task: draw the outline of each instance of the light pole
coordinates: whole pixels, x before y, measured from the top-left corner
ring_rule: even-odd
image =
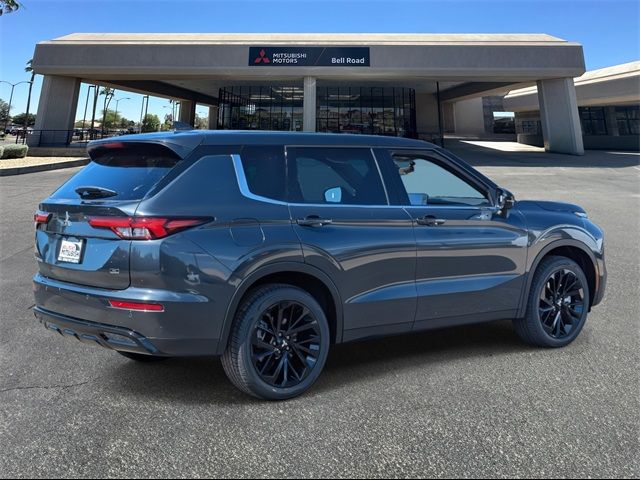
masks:
[[[91,89],[95,89],[97,87],[94,85],[89,85],[87,89],[87,94],[84,111],[82,125],[82,130],[81,134],[84,139],[84,134],[87,111],[88,106],[89,96]]]
[[[15,83],[11,83],[7,81],[0,81],[0,83],[5,83],[9,85],[11,85],[11,91],[10,98],[8,106],[7,118],[5,119],[5,123],[3,132],[7,130],[7,128],[9,120],[10,112],[12,101],[13,94],[15,86],[16,86],[23,83],[33,83],[30,81],[23,81]]]
[[[128,97],[124,97],[116,100],[115,116],[114,120],[117,124],[118,106],[119,101],[124,100],[130,100],[130,98]]]
[[[146,122],[146,114],[148,107],[149,95],[145,95],[142,99],[141,111],[140,118],[140,123],[139,132],[137,133],[142,133],[143,127]]]

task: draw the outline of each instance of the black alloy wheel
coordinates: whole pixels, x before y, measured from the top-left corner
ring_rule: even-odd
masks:
[[[536,269],[529,289],[527,307],[523,317],[514,319],[514,326],[519,337],[525,342],[534,346],[552,348],[564,347],[574,341],[580,333],[586,322],[589,309],[590,294],[589,285],[585,274],[581,267],[574,260],[561,256],[548,256],[541,261]]]
[[[306,378],[317,363],[320,352],[320,329],[317,321],[309,308],[302,304],[294,301],[281,301],[269,307],[262,312],[252,334],[251,354],[254,368],[262,380],[269,385],[280,388],[292,387],[298,384]]]
[[[251,291],[242,302],[236,314],[227,347],[222,357],[222,365],[229,379],[238,389],[257,398],[269,400],[284,400],[300,395],[310,388],[321,374],[328,355],[330,340],[330,331],[325,311],[310,293],[295,286],[283,284],[268,284]]]
[[[582,321],[585,305],[584,289],[580,279],[573,271],[563,268],[552,273],[548,278],[541,292],[539,306],[539,315],[540,321],[546,333],[553,338],[561,339],[571,335],[573,328]]]

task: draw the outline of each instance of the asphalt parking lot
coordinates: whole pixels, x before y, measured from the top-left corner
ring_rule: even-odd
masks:
[[[359,477],[637,477],[640,473],[639,315],[640,307],[640,173],[637,155],[591,152],[585,157],[505,153],[474,146],[458,146],[458,150],[498,183],[513,191],[518,198],[553,199],[581,204],[606,232],[609,283],[604,303],[592,312],[584,331],[575,343],[563,350],[537,350],[520,344],[509,321],[343,345],[332,349],[325,372],[310,393],[286,403],[265,403],[248,398],[231,387],[217,359],[177,359],[150,365],[133,363],[114,353],[64,339],[44,330],[33,318],[31,277],[35,271],[32,216],[38,202],[78,169],[0,178],[0,260],[2,305],[0,311],[0,477],[188,477],[192,476]]]

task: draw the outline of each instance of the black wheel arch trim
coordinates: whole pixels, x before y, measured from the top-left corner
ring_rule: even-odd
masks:
[[[596,286],[598,281],[598,267],[595,255],[589,246],[584,243],[577,240],[569,239],[560,239],[552,242],[543,247],[541,251],[536,256],[527,272],[526,282],[521,294],[520,305],[518,309],[518,318],[524,317],[527,305],[527,301],[535,272],[543,258],[552,250],[563,247],[571,247],[580,249],[583,253],[587,254],[593,266],[596,273]],[[596,298],[597,292],[590,292],[591,299]]]
[[[295,262],[276,262],[264,266],[257,269],[247,276],[237,288],[227,308],[226,312],[221,336],[216,355],[221,355],[227,347],[229,337],[235,315],[242,299],[252,286],[262,279],[270,275],[282,273],[300,273],[310,275],[320,282],[327,288],[331,295],[336,311],[336,319],[335,342],[337,344],[342,342],[343,332],[343,314],[342,301],[338,289],[329,276],[317,268],[307,264]]]

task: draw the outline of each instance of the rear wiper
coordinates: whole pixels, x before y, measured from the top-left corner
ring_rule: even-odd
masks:
[[[75,189],[75,191],[80,197],[84,199],[97,198],[103,198],[115,196],[118,194],[116,191],[109,189],[101,187],[91,186],[82,186]]]

